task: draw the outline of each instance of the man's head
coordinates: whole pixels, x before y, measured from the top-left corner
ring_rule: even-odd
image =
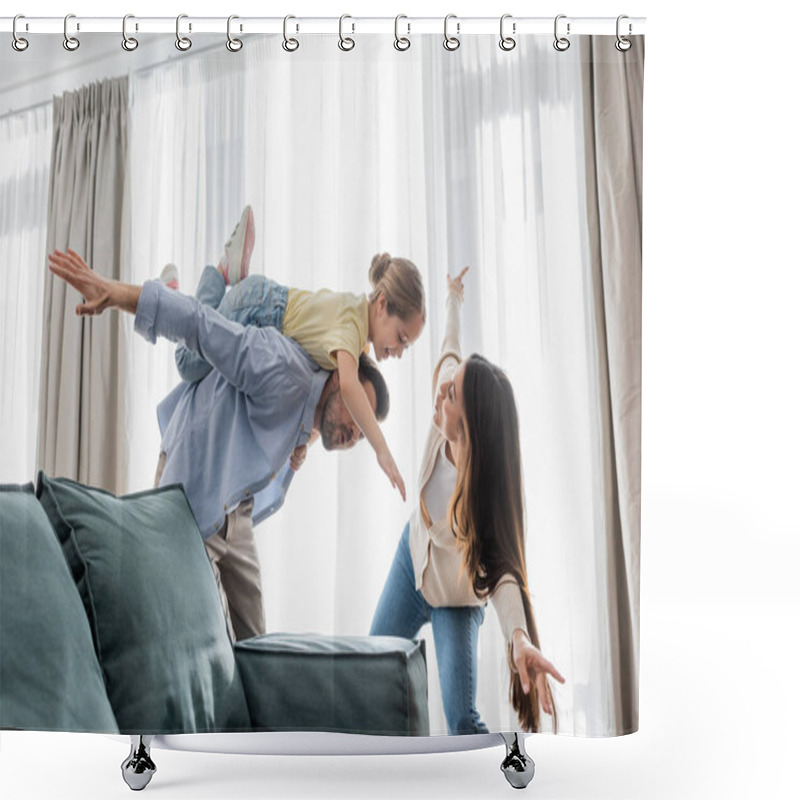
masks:
[[[320,431],[323,447],[327,450],[348,449],[353,446],[362,438],[363,434],[349,412],[341,396],[338,369],[328,379],[319,400],[315,417],[315,427]],[[362,354],[359,361],[359,379],[365,391],[376,418],[379,422],[385,420],[389,410],[389,392],[383,377],[374,362],[367,355]]]

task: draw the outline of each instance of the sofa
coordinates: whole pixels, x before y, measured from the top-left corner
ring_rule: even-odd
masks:
[[[275,633],[231,644],[212,568],[181,485],[172,485],[122,497],[66,479],[52,478],[40,472],[36,485],[0,485],[0,728],[131,734],[133,744],[127,768],[133,788],[142,788],[152,775],[146,743],[157,734],[286,731],[327,731],[393,736],[428,736],[427,672],[424,643],[389,637],[348,637]]]

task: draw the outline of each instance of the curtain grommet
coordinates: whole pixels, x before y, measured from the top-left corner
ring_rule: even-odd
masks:
[[[460,33],[460,22],[456,22],[456,36],[451,36],[448,31],[450,19],[457,19],[456,14],[447,14],[444,20],[444,36],[443,45],[446,50],[452,52],[458,49],[461,43],[458,37]]]
[[[355,41],[351,36],[345,37],[343,33],[343,25],[345,19],[352,19],[351,15],[345,14],[339,18],[339,37],[338,46],[341,51],[348,52],[355,48]],[[352,29],[351,33],[355,33],[355,24],[351,22]]]
[[[505,34],[505,21],[512,18],[512,14],[505,14],[501,16],[500,23],[500,36],[499,47],[504,51],[508,52],[514,49],[517,43],[513,37]],[[516,34],[516,23],[512,23],[512,34]]]
[[[238,15],[232,15],[228,17],[227,24],[227,36],[226,47],[229,52],[237,52],[241,51],[243,47],[243,43],[241,39],[232,36],[231,29],[231,24],[234,19],[239,19]]]
[[[621,21],[630,18],[626,15],[619,15],[616,21],[616,37],[615,48],[620,52],[624,53],[629,51],[632,47],[632,41],[621,34]],[[631,29],[630,22],[627,30],[630,35]]]
[[[179,14],[176,19],[176,36],[175,47],[182,52],[188,51],[192,45],[192,40],[188,37],[182,35],[180,29],[181,20],[188,18],[188,14]],[[191,22],[189,25],[189,30],[191,33]]]
[[[288,36],[288,25],[289,21],[297,18],[291,14],[284,17],[283,28],[283,38],[282,47],[287,52],[295,52],[300,46],[298,39]]]
[[[127,35],[127,23],[129,19],[133,19],[135,15],[127,14],[123,17],[122,30],[122,38],[121,47],[128,52],[132,52],[138,48],[139,43],[137,39]]]
[[[18,35],[17,28],[18,20],[25,19],[25,15],[18,14],[13,18],[12,33],[12,48],[18,52],[23,52],[28,48],[29,44],[28,40]]]
[[[81,42],[75,37],[69,35],[68,28],[69,19],[77,18],[75,14],[67,14],[64,19],[64,40],[62,44],[66,51],[73,52],[79,48]],[[76,30],[79,30],[79,24],[76,23]]]
[[[567,21],[566,30],[567,36],[561,36],[559,33],[559,21],[562,19],[566,19],[566,15],[560,14],[555,17],[554,24],[554,38],[553,47],[559,52],[564,52],[569,49],[571,42],[567,37],[570,33],[570,23]]]
[[[395,35],[394,46],[396,50],[403,52],[409,49],[411,45],[411,40],[407,37],[410,32],[410,23],[406,23],[407,29],[407,35],[402,37],[399,35],[399,23],[401,19],[407,19],[406,15],[402,14],[395,17]]]

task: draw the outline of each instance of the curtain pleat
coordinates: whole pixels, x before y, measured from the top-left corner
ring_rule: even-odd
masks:
[[[76,292],[48,274],[45,280],[39,404],[38,466],[51,475],[68,477],[118,493],[125,489],[126,436],[119,436],[124,415],[124,362],[119,358],[123,333],[118,313],[80,319],[73,311],[79,299]],[[125,185],[127,171],[128,83],[126,77],[96,83],[54,99],[53,133],[47,230],[47,250],[71,248],[79,253],[103,276],[118,279],[121,273]]]
[[[606,550],[609,677],[613,683],[611,709],[620,733],[638,729],[641,420],[642,140],[643,53],[622,54],[608,47],[604,37],[592,37],[588,44],[591,57],[584,62],[584,102],[586,110],[587,198],[591,251],[589,263],[592,279],[602,442],[601,499],[605,518]],[[643,39],[635,44],[644,51]]]

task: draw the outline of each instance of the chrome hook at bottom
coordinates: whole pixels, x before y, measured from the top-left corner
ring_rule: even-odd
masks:
[[[532,758],[525,753],[524,742],[524,736],[516,733],[502,733],[506,749],[506,757],[501,764],[501,769],[510,785],[515,788],[522,789],[526,787],[534,777],[535,771],[535,765]]]
[[[121,765],[123,779],[132,790],[137,791],[144,789],[149,783],[157,769],[150,756],[150,745],[154,735],[130,735],[131,747],[130,754]]]

